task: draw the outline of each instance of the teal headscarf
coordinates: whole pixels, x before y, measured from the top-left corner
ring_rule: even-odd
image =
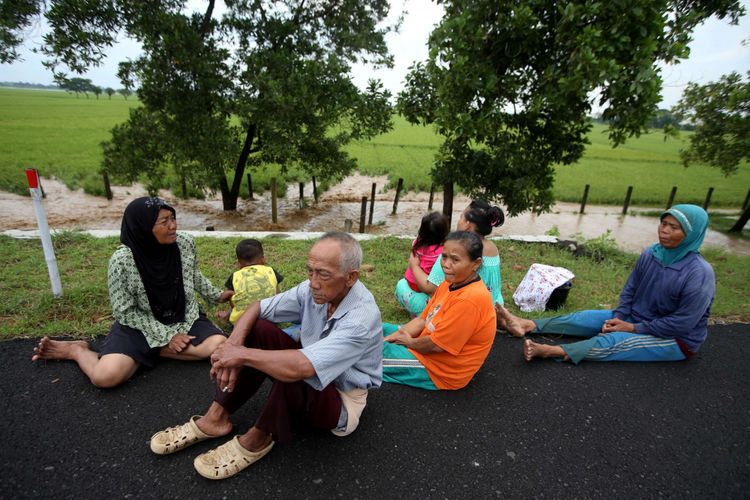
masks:
[[[689,254],[693,252],[698,252],[703,242],[708,226],[708,215],[704,209],[696,205],[684,204],[680,204],[672,207],[661,214],[660,220],[663,220],[665,216],[670,215],[674,217],[680,224],[685,235],[685,238],[680,245],[675,248],[669,249],[663,247],[660,243],[654,244],[651,248],[652,253],[665,267],[681,260]]]

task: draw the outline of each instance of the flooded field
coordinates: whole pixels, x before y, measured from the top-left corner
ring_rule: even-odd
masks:
[[[304,208],[300,208],[298,185],[289,185],[286,198],[278,200],[277,223],[273,224],[270,192],[255,196],[255,200],[240,200],[237,212],[224,212],[219,196],[201,200],[180,200],[167,191],[160,194],[177,209],[178,228],[185,230],[204,230],[209,227],[219,231],[315,231],[344,230],[347,218],[353,222],[353,231],[358,231],[361,211],[361,197],[370,195],[373,182],[377,187],[371,225],[367,225],[366,232],[380,234],[415,235],[421,218],[428,210],[429,193],[403,193],[393,214],[395,190],[383,191],[387,178],[353,175],[321,195],[317,204],[313,202],[312,184],[304,187]],[[608,231],[623,249],[637,252],[656,241],[657,218],[630,215],[621,217],[619,207],[587,206],[585,214],[578,214],[579,204],[558,203],[550,213],[537,216],[526,214],[507,219],[504,225],[493,232],[491,236],[510,235],[542,235],[556,227],[562,239],[594,238]],[[131,200],[147,193],[141,186],[113,187],[114,200],[87,195],[80,190],[72,192],[55,179],[42,179],[46,196],[44,203],[50,227],[54,229],[119,229],[123,210]],[[28,230],[37,229],[31,198],[0,191],[0,231],[12,229]],[[705,244],[723,247],[734,253],[750,255],[750,244],[710,230]],[[462,195],[454,199],[453,226],[470,200]],[[433,210],[442,210],[442,193],[434,193]],[[366,223],[370,217],[368,201]]]

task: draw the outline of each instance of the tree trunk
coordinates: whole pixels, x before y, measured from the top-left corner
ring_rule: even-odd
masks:
[[[744,227],[750,219],[750,204],[744,211],[736,223],[730,228],[729,232],[736,233],[741,233]]]
[[[230,190],[226,178],[222,171],[222,174],[219,179],[220,183],[220,187],[222,195],[223,211],[236,210],[236,198],[233,205],[231,203],[231,199]]]
[[[248,157],[251,151],[253,141],[256,129],[256,124],[251,124],[248,128],[242,150],[235,167],[232,185],[230,189],[227,183],[226,178],[222,173],[221,178],[221,183],[223,207],[224,211],[237,210],[237,203]]]

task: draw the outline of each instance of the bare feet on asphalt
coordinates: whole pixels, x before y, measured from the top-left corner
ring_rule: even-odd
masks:
[[[564,350],[560,346],[541,344],[533,342],[529,339],[524,340],[524,357],[527,362],[535,358],[563,358],[565,361],[569,359]]]
[[[53,340],[45,336],[39,342],[37,346],[33,349],[34,353],[32,357],[32,361],[43,360],[70,360],[74,359],[74,353],[83,350],[89,350],[88,342],[82,341],[61,341]]]
[[[515,337],[525,337],[526,331],[519,321],[519,319],[514,316],[505,308],[499,304],[495,304],[496,314],[499,328],[503,329]]]

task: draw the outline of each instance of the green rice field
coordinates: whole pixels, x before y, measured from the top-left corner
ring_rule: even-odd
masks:
[[[0,88],[0,190],[27,193],[23,169],[34,166],[45,176],[55,176],[72,188],[82,188],[91,194],[102,194],[103,190],[99,168],[102,157],[100,143],[108,138],[111,127],[127,119],[129,108],[139,104],[133,97],[126,101],[122,96],[78,97],[64,92]],[[579,164],[556,168],[555,198],[560,201],[580,201],[585,185],[590,184],[588,203],[622,205],[628,185],[634,187],[631,205],[660,207],[665,204],[673,185],[678,187],[675,203],[704,203],[708,187],[714,187],[711,207],[740,208],[750,187],[750,167],[744,163],[737,174],[726,179],[718,169],[699,164],[684,169],[677,154],[687,136],[665,140],[660,130],[630,141],[614,150],[608,143],[605,127],[596,124],[589,136],[591,143]],[[388,175],[392,186],[402,177],[407,191],[426,191],[430,189],[430,168],[441,139],[430,127],[412,126],[400,117],[395,117],[393,131],[371,139],[351,144],[347,151],[357,159],[360,173],[368,175]],[[266,185],[271,175],[277,175],[278,167],[271,167],[265,172],[253,172],[254,187]],[[287,180],[296,180],[300,174],[292,172]]]
[[[97,100],[93,93],[88,99],[83,96],[76,97],[63,91],[27,90],[0,88],[0,189],[21,193],[28,193],[24,173],[24,168],[37,167],[44,177],[54,176],[62,180],[71,188],[83,187],[86,191],[95,194],[103,193],[101,177],[98,173],[102,157],[101,142],[109,139],[112,126],[127,119],[129,108],[138,104],[133,96],[126,101],[121,95],[113,95],[111,100],[104,94]]]

